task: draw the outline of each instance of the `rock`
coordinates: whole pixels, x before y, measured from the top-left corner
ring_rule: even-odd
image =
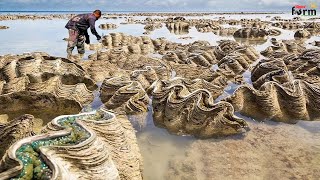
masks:
[[[0,30],[3,29],[8,29],[10,27],[6,26],[0,26]]]
[[[275,27],[281,28],[283,29],[294,30],[298,29],[303,28],[303,24],[298,22],[277,22],[270,24]]]
[[[189,24],[185,22],[172,22],[170,23],[166,23],[166,25],[167,29],[171,32],[169,33],[173,33],[177,35],[181,35],[188,34],[189,32]]]
[[[113,30],[118,28],[118,25],[110,23],[105,23],[107,24],[100,24],[99,27],[100,28],[104,30]]]
[[[198,32],[206,33],[221,29],[221,28],[218,24],[210,23],[200,23],[195,26]]]
[[[306,31],[308,30],[303,29],[301,30],[299,30],[295,32],[294,37],[297,38],[310,38],[311,36],[310,32]]]
[[[320,47],[320,41],[315,41],[311,43],[310,44],[314,46]]]
[[[219,30],[215,30],[211,31],[216,35],[221,36],[233,36],[233,35],[237,30],[237,28],[236,28],[230,27],[232,28],[220,28]]]
[[[146,24],[144,28],[146,31],[154,31],[154,30],[162,28],[162,24],[160,23],[148,23],[150,24]]]
[[[267,38],[267,37],[269,34],[266,30],[262,29],[254,28],[243,28],[238,30],[234,33],[234,37],[237,38],[260,38],[262,39]]]
[[[271,39],[272,46],[266,48],[265,50],[261,51],[261,54],[266,57],[271,57],[280,58],[290,54],[297,54],[301,53],[306,49],[303,43],[294,41],[295,40],[286,40],[278,41],[274,38]]]
[[[269,37],[270,36],[279,36],[281,33],[281,31],[276,29],[272,29],[268,30]]]

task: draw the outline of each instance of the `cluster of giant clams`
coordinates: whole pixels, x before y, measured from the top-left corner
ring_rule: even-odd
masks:
[[[223,36],[233,36],[241,41],[221,40],[215,47],[206,41],[196,41],[186,44],[171,42],[164,38],[152,39],[148,36],[137,37],[120,33],[111,33],[103,37],[102,43],[88,47],[97,50],[87,61],[79,61],[74,58],[68,59],[53,56],[40,52],[0,56],[0,114],[8,114],[10,121],[0,123],[0,179],[142,179],[143,165],[133,128],[126,115],[139,114],[152,110],[155,125],[177,135],[190,135],[200,138],[209,138],[244,133],[250,128],[245,120],[237,116],[236,113],[262,121],[266,119],[289,123],[294,123],[300,120],[312,121],[320,119],[320,50],[307,48],[298,38],[306,38],[319,33],[320,23],[303,23],[296,19],[288,21],[275,17],[272,22],[255,19],[227,20],[222,18],[217,20],[208,20],[186,19],[181,17],[138,20],[126,18],[126,23],[140,23],[145,25],[144,29],[149,33],[165,25],[170,32],[177,34],[187,34],[190,28],[194,27],[200,32],[206,33],[211,32]],[[270,46],[259,53],[253,46],[242,42],[257,40],[266,42],[269,36],[275,37],[281,34],[280,28],[297,30],[294,35],[295,40],[284,40],[270,39]],[[94,91],[99,91],[98,95],[104,105],[96,111],[77,113],[88,108],[94,99]],[[46,122],[37,122],[34,117],[41,111],[54,120]],[[1,19],[36,19],[36,17],[19,16],[15,17],[9,15]],[[101,24],[101,29],[111,29],[118,28],[116,24]],[[241,29],[221,27],[223,24],[241,25]],[[29,113],[18,117],[12,116],[18,111]],[[234,92],[228,94],[227,89],[232,86],[236,87]],[[69,16],[58,16],[49,18],[65,18]],[[244,77],[249,72],[252,77]],[[160,56],[149,56],[156,53]],[[61,114],[76,114],[61,116]]]

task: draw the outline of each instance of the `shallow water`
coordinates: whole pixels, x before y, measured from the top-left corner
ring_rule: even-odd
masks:
[[[137,131],[138,142],[144,159],[144,175],[146,180],[163,179],[271,179],[315,179],[320,176],[320,122],[311,122],[301,121],[294,125],[272,122],[257,122],[243,116],[248,122],[251,130],[245,134],[224,138],[204,140],[198,140],[192,137],[171,135],[166,130],[155,127],[152,120],[151,107],[150,112],[144,115],[130,117]],[[2,42],[0,46],[0,55],[9,54],[19,54],[24,52],[43,51],[56,56],[66,56],[66,42],[61,39],[67,37],[67,31],[64,26],[68,20],[19,20],[15,21],[0,21],[0,25],[10,26],[5,30],[0,30],[0,38]],[[183,35],[175,35],[164,27],[154,31],[148,36],[152,38],[165,37],[169,40],[182,43],[188,43],[198,40],[207,40],[213,45],[217,45],[217,41],[224,39],[233,39],[232,36],[222,37],[209,33],[198,33],[195,28],[190,29],[189,34]],[[97,25],[108,22],[118,24],[120,28],[113,30],[102,30],[97,28],[98,32],[105,35],[112,32],[121,32],[139,37],[144,33],[143,25],[136,24],[120,25],[126,19],[100,19]],[[288,19],[293,17],[287,14],[273,15],[269,18],[265,15],[226,15],[225,19],[257,18],[269,20],[276,15]],[[294,39],[292,31],[281,29],[282,33],[277,39]],[[236,89],[237,85],[231,83],[220,98],[226,97]],[[265,43],[253,46],[260,52],[270,45],[270,36]],[[101,102],[98,97],[99,93],[95,91],[96,97],[92,105],[94,109],[100,106]],[[246,81],[251,84],[250,71],[245,71],[244,76]],[[304,43],[320,40],[320,37],[312,37]],[[223,15],[212,15],[204,18],[219,18]],[[194,39],[183,40],[178,38],[190,36]],[[97,42],[91,34],[91,43]],[[44,122],[48,122],[52,117],[48,117]],[[86,56],[94,52],[87,51]],[[4,114],[0,119],[7,119]],[[313,47],[307,44],[308,49]],[[187,17],[191,19],[200,17]]]
[[[169,134],[166,130],[155,127],[152,118],[152,110],[149,111],[146,116],[133,116],[128,119],[135,125],[136,124],[135,128],[137,131],[138,144],[142,155],[144,160],[144,178],[147,179],[160,180],[166,178],[164,177],[167,173],[168,169],[168,163],[173,159],[178,158],[182,158],[188,147],[195,139],[191,137],[187,136],[178,136]],[[138,123],[141,125],[137,125],[137,121],[144,123]]]
[[[166,130],[155,127],[152,120],[152,113],[149,112],[145,117],[131,117],[130,119],[135,125],[137,121],[142,122],[136,128],[139,147],[144,159],[144,178],[160,180],[165,179],[211,179],[215,176],[215,179],[268,179],[272,178],[279,179],[316,179],[320,174],[320,123],[301,121],[294,125],[268,121],[264,122],[257,122],[252,119],[236,114],[248,122],[250,128],[249,132],[243,134],[213,139],[202,140],[194,138],[190,136],[178,136],[169,134]]]

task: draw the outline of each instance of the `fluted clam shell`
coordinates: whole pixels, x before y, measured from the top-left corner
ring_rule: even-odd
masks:
[[[147,111],[147,106],[150,100],[146,92],[141,84],[137,81],[132,81],[129,79],[115,77],[110,79],[106,79],[103,83],[100,90],[102,103],[103,102],[105,102],[105,106],[110,109],[123,108],[126,113],[130,113],[145,112]]]
[[[34,117],[31,115],[24,115],[22,116],[14,119],[5,124],[0,124],[0,158],[2,158],[8,148],[17,141],[18,141],[26,137],[32,136],[33,134],[33,121]],[[0,172],[3,171],[0,168]]]
[[[319,120],[320,115],[319,110],[320,89],[317,85],[313,85],[303,81],[297,80],[292,82],[292,88],[287,88],[275,82],[268,82],[264,84],[257,90],[249,86],[239,87],[232,96],[227,99],[234,107],[237,112],[238,110],[241,114],[262,120],[265,119],[271,119],[276,121],[280,121],[290,123],[294,123],[298,120]]]
[[[111,30],[119,28],[118,27],[118,25],[110,23],[105,23],[107,24],[100,24],[99,27],[100,28],[104,30]]]
[[[294,123],[299,120],[319,120],[319,114],[320,114],[318,105],[320,97],[319,96],[320,90],[319,86],[320,78],[318,78],[319,72],[319,50],[315,49],[309,49],[298,55],[290,56],[292,55],[285,56],[281,58],[273,58],[262,60],[253,68],[251,78],[254,88],[248,85],[243,86],[238,88],[232,96],[227,98],[227,101],[231,103],[235,108],[235,110],[245,115],[259,119],[270,119],[283,122]]]
[[[234,37],[239,38],[265,38],[269,35],[268,31],[264,30],[266,29],[254,28],[243,28],[238,30],[234,33]]]
[[[21,172],[22,166],[21,162],[16,158],[15,151],[24,144],[33,142],[37,140],[45,140],[49,138],[65,136],[70,133],[70,130],[63,130],[63,128],[59,123],[60,119],[75,117],[79,118],[76,122],[78,126],[89,133],[89,137],[83,141],[76,145],[56,146],[50,146],[40,147],[40,154],[52,171],[52,179],[138,179],[142,179],[142,161],[136,141],[133,129],[127,118],[124,117],[118,118],[114,114],[102,109],[104,116],[94,120],[86,118],[96,114],[96,111],[88,113],[84,113],[76,115],[62,116],[56,118],[43,129],[44,134],[31,137],[19,141],[9,148],[8,152],[5,157],[0,162],[0,167],[6,167],[10,163],[17,163],[13,166],[0,173],[0,177],[5,179],[16,176]]]
[[[35,97],[41,98],[44,100],[46,96],[50,99],[54,99],[58,104],[65,102],[66,104],[69,100],[70,108],[72,103],[76,107],[82,107],[82,105],[90,103],[94,97],[91,91],[86,88],[85,84],[67,85],[62,84],[61,77],[55,76],[44,82],[36,83],[30,83],[29,79],[26,77],[17,78],[13,80],[8,83],[4,84],[2,92],[3,94],[0,95],[1,102],[3,107],[5,107],[7,103],[15,101],[14,97],[18,97],[20,96],[25,98],[20,99],[22,103],[25,102],[27,106]],[[36,99],[34,101],[40,103],[38,106],[41,106],[41,101]],[[30,101],[28,104],[27,97]],[[47,103],[44,102],[43,105]],[[37,105],[36,103],[32,105]]]
[[[91,90],[95,89],[96,87],[95,83],[84,70],[82,67],[66,59],[41,55],[43,54],[33,53],[35,54],[30,54],[23,56],[13,56],[6,59],[5,61],[9,61],[0,69],[0,79],[4,80],[8,82],[14,79],[19,77],[28,76],[31,82],[42,82],[48,79],[53,76],[61,76],[62,81],[66,84],[70,84],[85,83],[87,87]]]
[[[214,99],[220,94],[215,91],[211,91],[207,90],[203,83],[203,82],[198,85],[190,85],[193,83],[184,82],[184,80],[179,78],[168,82],[160,81],[154,84],[152,94],[153,98],[152,102],[153,106],[153,116],[155,124],[166,129],[170,132],[178,134],[190,134],[198,137],[202,137],[206,138],[216,136],[234,134],[241,132],[247,125],[245,121],[237,117],[233,113],[233,108],[231,104],[223,102],[214,103]],[[218,91],[219,87],[215,87]]]

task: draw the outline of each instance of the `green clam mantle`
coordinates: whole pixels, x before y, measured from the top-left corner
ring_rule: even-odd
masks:
[[[16,177],[11,179],[17,180],[20,179],[26,180],[37,179],[41,180],[46,179],[51,179],[53,172],[45,162],[41,155],[40,149],[41,147],[56,146],[64,146],[75,145],[80,143],[84,141],[90,137],[90,133],[77,123],[78,120],[91,120],[98,121],[104,118],[106,114],[101,110],[92,112],[77,115],[63,116],[57,117],[57,122],[60,127],[71,131],[66,135],[52,138],[37,140],[29,144],[25,144],[20,147],[16,152],[16,157],[21,161],[23,165],[23,169],[21,173]]]

